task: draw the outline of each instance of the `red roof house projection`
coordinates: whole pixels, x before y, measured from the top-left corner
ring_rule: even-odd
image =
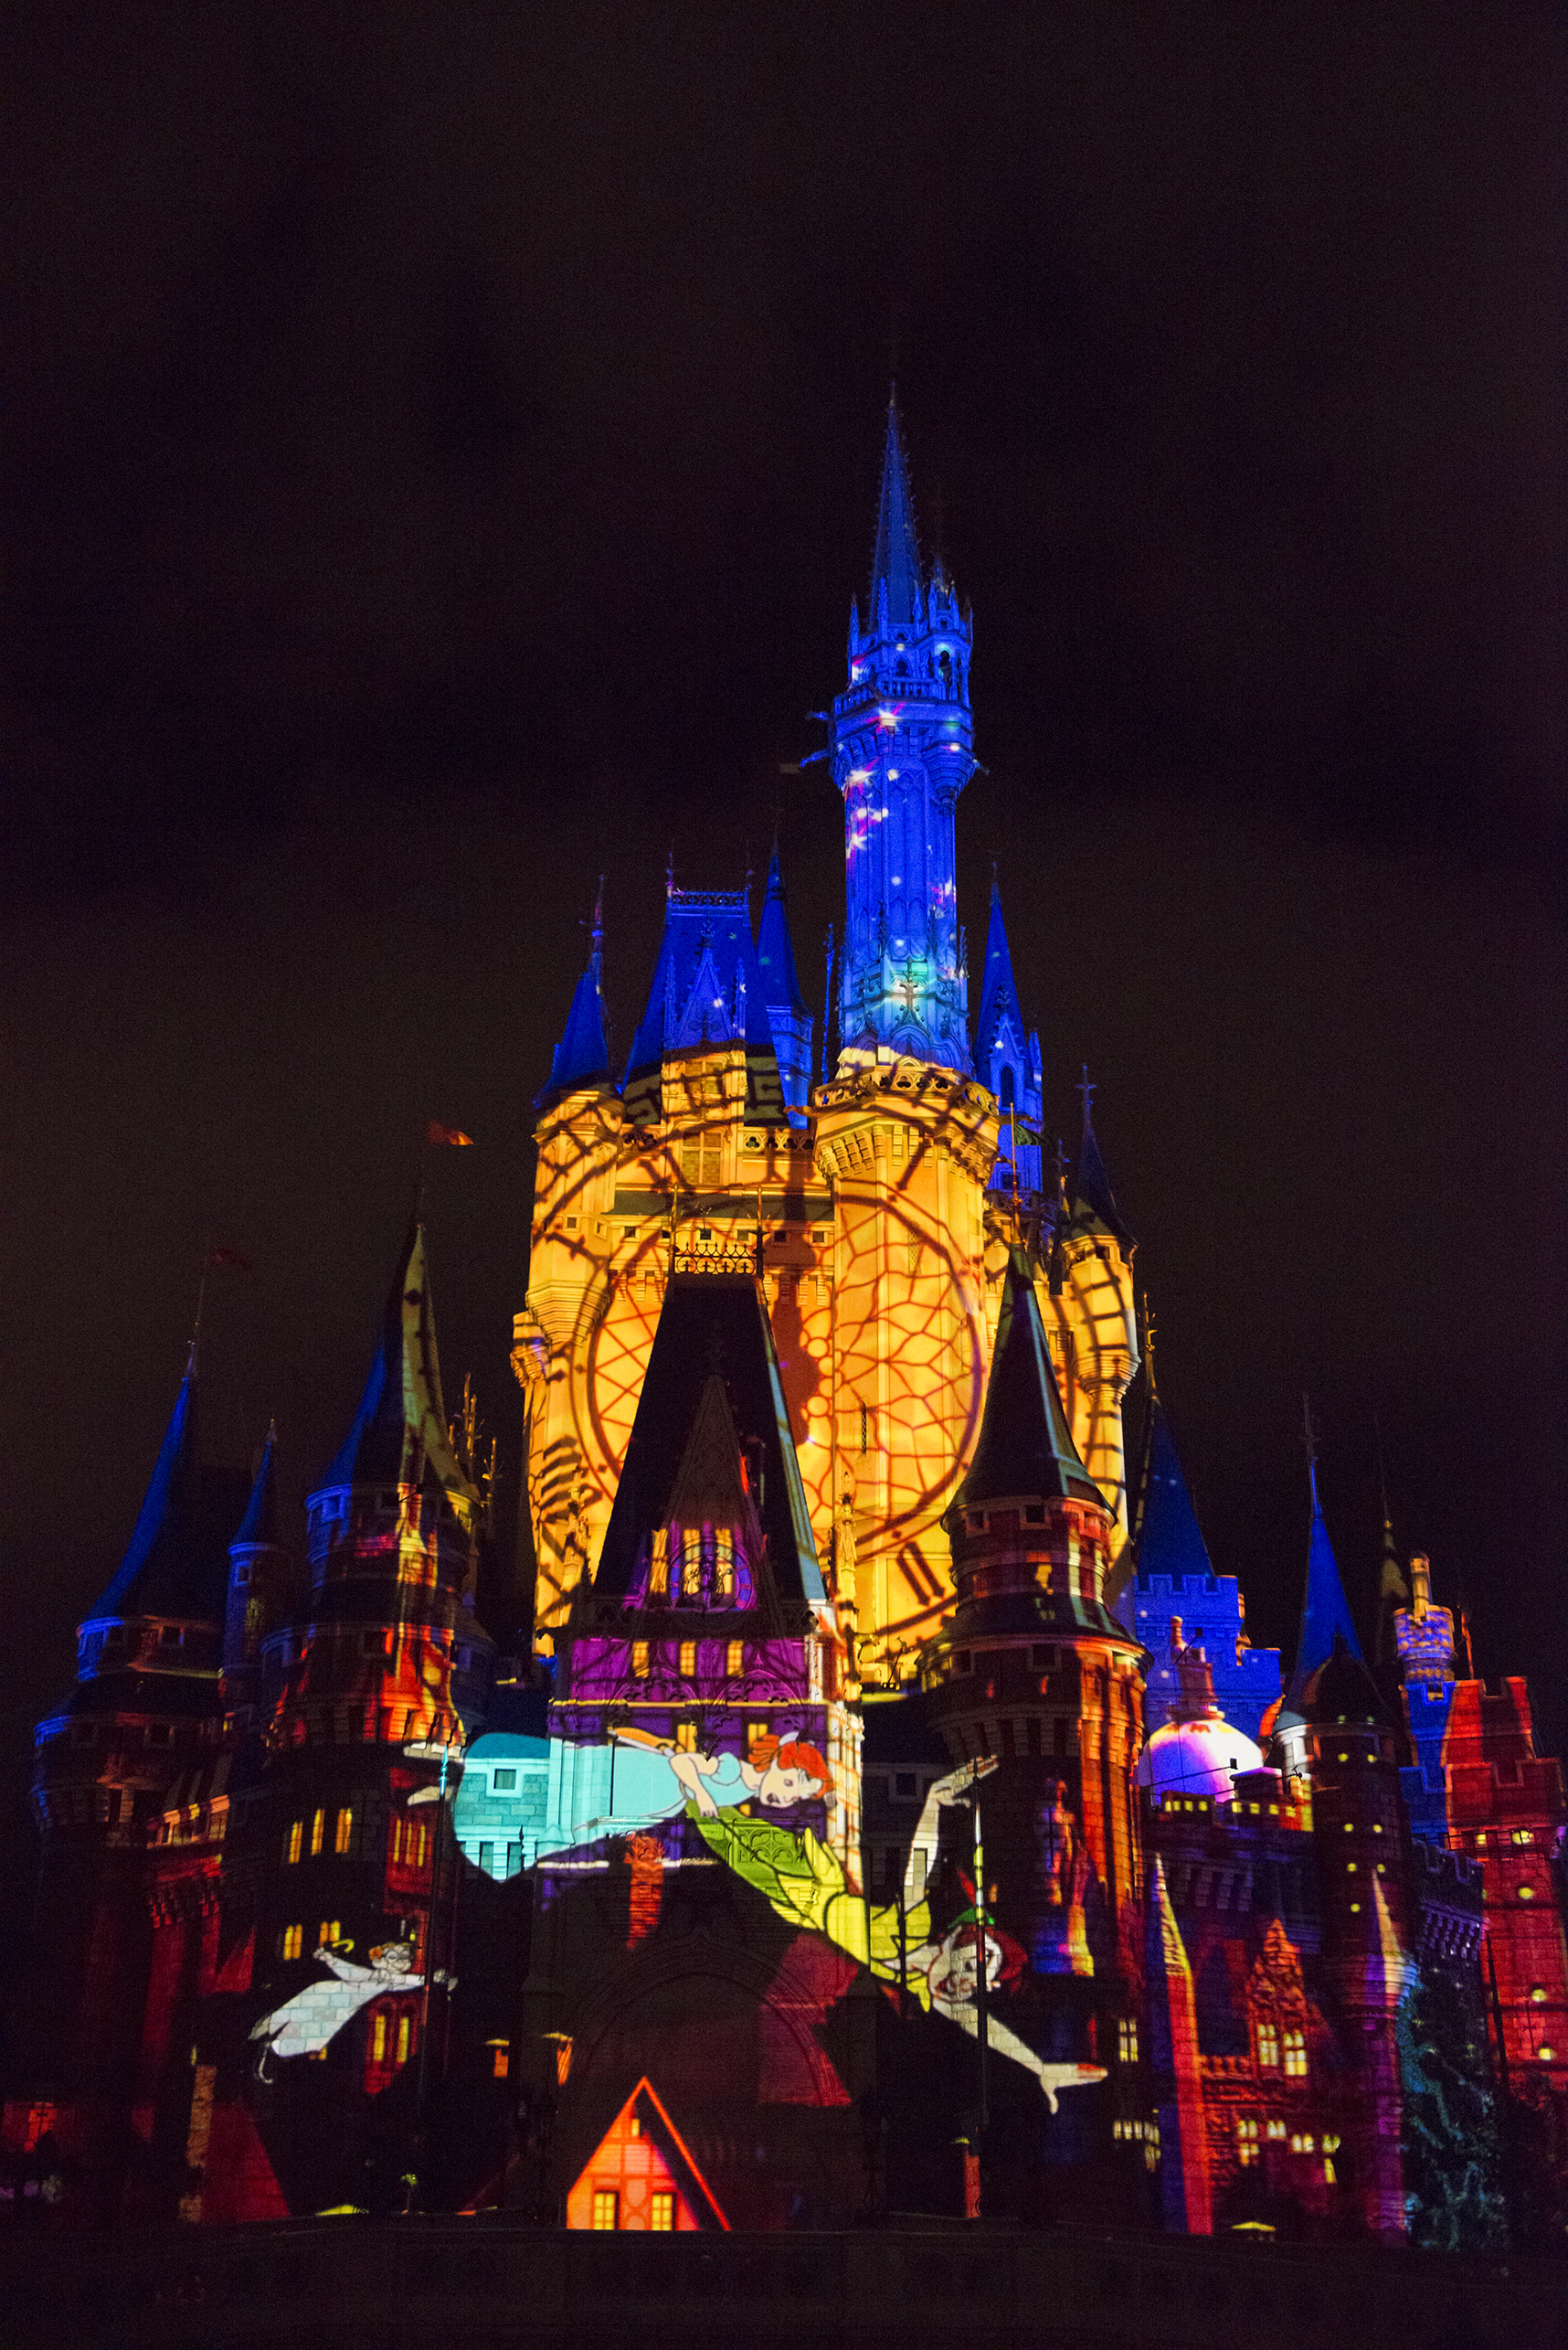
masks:
[[[568,2228],[673,2232],[730,2228],[728,2222],[681,2136],[645,2076],[641,2079],[574,2185],[567,2196],[567,2221]]]

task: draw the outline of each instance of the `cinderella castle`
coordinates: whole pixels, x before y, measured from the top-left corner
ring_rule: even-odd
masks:
[[[1042,1049],[1020,1002],[996,888],[973,1002],[954,863],[959,803],[974,769],[970,617],[943,566],[922,560],[896,412],[889,409],[869,601],[853,607],[829,754],[844,808],[845,903],[821,1037],[799,981],[777,855],[762,892],[666,888],[663,937],[625,1068],[607,1053],[599,921],[539,1099],[529,1283],[514,1316],[513,1361],[526,1398],[524,1579],[502,1572],[475,1415],[443,1403],[426,1236],[416,1223],[397,1255],[358,1411],[295,1526],[281,1507],[273,1441],[244,1485],[203,1459],[194,1356],[124,1557],[77,1631],[76,1676],[37,1730],[37,1903],[28,1997],[9,2045],[3,2190],[85,2227],[407,2210],[501,2211],[547,2228],[643,2230],[832,2228],[919,2215],[1492,2246],[1561,2237],[1568,2153],[1568,1986],[1560,1766],[1536,1752],[1524,1679],[1477,1680],[1463,1626],[1386,1530],[1379,1622],[1357,1630],[1312,1480],[1304,1490],[1300,1635],[1288,1658],[1248,1644],[1242,1592],[1211,1566],[1143,1340],[1133,1256],[1085,1094],[1073,1160],[1044,1148]]]

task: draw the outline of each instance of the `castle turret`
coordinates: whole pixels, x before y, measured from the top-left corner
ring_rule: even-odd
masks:
[[[1135,1245],[1116,1205],[1091,1114],[1093,1088],[1085,1070],[1081,1086],[1083,1111],[1079,1147],[1065,1191],[1065,1213],[1058,1227],[1057,1303],[1068,1342],[1064,1361],[1065,1396],[1075,1442],[1116,1520],[1118,1555],[1130,1535],[1122,1402],[1139,1362],[1132,1270]]]
[[[76,1681],[37,1728],[33,1800],[43,1844],[28,2026],[17,2044],[26,2049],[27,2088],[55,2110],[58,2136],[79,2167],[74,2217],[105,2225],[120,2209],[126,2150],[118,2117],[135,2097],[152,1953],[146,1851],[149,1830],[175,1782],[213,1759],[223,1722],[218,1682],[225,1593],[225,1544],[242,1509],[243,1482],[201,1462],[195,1344],[139,1516],[120,1568],[79,1625]]]
[[[1043,1071],[1038,1035],[1025,1027],[1014,978],[999,886],[993,877],[982,979],[981,1003],[975,1047],[975,1072],[997,1098],[999,1111],[998,1152],[990,1188],[1037,1200],[1042,1186],[1040,1128],[1043,1112]]]
[[[811,1080],[814,1025],[801,993],[795,965],[784,887],[777,847],[770,857],[757,945],[757,959],[762,983],[762,990],[785,1099],[793,1122],[802,1124]]]
[[[1400,2239],[1407,2228],[1400,2143],[1403,2109],[1395,2015],[1411,1978],[1414,1933],[1405,1822],[1401,1802],[1393,1724],[1368,1669],[1340,1627],[1334,1628],[1329,1657],[1293,1684],[1303,1719],[1320,1891],[1324,1969],[1357,2059],[1348,2131],[1350,2186],[1366,2230],[1374,2237]]]
[[[1003,1766],[982,1791],[987,1874],[995,1879],[996,1915],[1026,1949],[1037,1975],[1064,1979],[1045,2000],[1058,2034],[1076,2036],[1075,2053],[1103,2061],[1134,2026],[1139,1935],[1136,1906],[1143,1872],[1133,1777],[1142,1738],[1141,1650],[1104,1607],[1103,1590],[1115,1533],[1110,1509],[1079,1458],[1060,1401],[1026,1254],[1017,1247],[1009,1260],[979,1445],[948,1517],[958,1603],[921,1659],[927,1707],[955,1762],[989,1756]],[[1108,2113],[1100,2160],[1113,2162]]]
[[[840,1069],[900,1056],[968,1071],[967,977],[957,907],[954,820],[958,797],[974,769],[969,686],[971,627],[939,563],[927,584],[922,570],[897,411],[890,403],[867,626],[852,608],[848,686],[833,705],[833,775],[844,800],[847,901],[842,971]]]
[[[262,1642],[288,1611],[293,1599],[294,1561],[281,1531],[278,1490],[276,1423],[270,1427],[245,1512],[229,1547],[230,1570],[222,1652],[222,1683],[225,1715],[232,1730],[247,1728],[260,1692]]]
[[[1309,1679],[1330,1657],[1339,1640],[1357,1664],[1363,1663],[1360,1643],[1336,1563],[1319,1499],[1316,1459],[1309,1455],[1310,1515],[1307,1568],[1297,1654],[1282,1703],[1272,1721],[1266,1717],[1265,1728],[1278,1739],[1281,1766],[1289,1778],[1303,1777],[1307,1749],[1303,1710],[1305,1688]]]
[[[554,1048],[549,1083],[541,1101],[547,1101],[576,1094],[610,1094],[615,1091],[610,1071],[602,995],[603,888],[601,879],[592,918],[590,952],[588,964],[577,983],[560,1040]]]

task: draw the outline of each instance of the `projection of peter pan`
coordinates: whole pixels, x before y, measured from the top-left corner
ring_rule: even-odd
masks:
[[[988,1991],[1007,1988],[1024,1971],[1024,1954],[1012,1937],[971,1908],[935,1940],[923,1887],[936,1854],[939,1810],[963,1801],[977,1780],[996,1767],[993,1760],[966,1764],[931,1785],[913,1842],[901,1902],[874,1905],[850,1887],[842,1863],[808,1830],[799,1834],[765,1820],[720,1810],[702,1785],[702,1764],[698,1763],[692,1805],[699,1831],[715,1854],[764,1896],[784,1921],[822,1934],[882,1981],[903,1983],[927,2012],[937,2012],[977,2039],[980,1944],[983,1935]],[[1059,2091],[1105,2079],[1105,2068],[1044,2060],[987,2008],[987,2046],[1035,2076],[1054,2113]]]

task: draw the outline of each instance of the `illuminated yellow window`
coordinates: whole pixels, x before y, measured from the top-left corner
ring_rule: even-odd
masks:
[[[322,1921],[319,1931],[318,1947],[331,1948],[342,1940],[341,1920]]]
[[[594,2231],[615,2231],[619,2225],[619,2196],[615,2190],[596,2189],[593,2196],[592,2224]]]
[[[1325,2182],[1331,2185],[1336,2183],[1336,2172],[1332,2159],[1325,2157],[1323,2164],[1323,2175]]]
[[[324,1811],[318,1809],[313,1816],[310,1850],[313,1857],[319,1856],[323,1849],[324,1838],[325,1816]]]
[[[302,1924],[293,1924],[283,1928],[281,1939],[281,1955],[284,1961],[298,1960],[302,1954],[303,1930]]]
[[[406,2015],[398,2019],[397,2035],[396,2063],[400,2067],[407,2062],[409,2055],[412,2036],[412,2019]]]
[[[378,2066],[385,2063],[387,2057],[387,2019],[385,2012],[378,2012],[374,2015],[372,2024],[371,2054],[372,2062]]]
[[[695,1750],[696,1741],[695,1724],[687,1718],[677,1723],[675,1734],[675,1744],[679,1750],[690,1752]]]
[[[353,1810],[346,1807],[337,1810],[334,1836],[334,1852],[340,1856],[347,1854],[350,1849],[353,1828]]]
[[[693,1640],[681,1643],[679,1653],[679,1671],[682,1676],[687,1678],[694,1677],[696,1672],[696,1644]]]
[[[416,1832],[416,1846],[414,1864],[417,1867],[422,1868],[426,1862],[428,1840],[428,1830],[422,1822]]]
[[[1125,2017],[1118,2020],[1118,2060],[1125,2064],[1136,2063],[1138,2059],[1139,2047],[1136,2020]]]
[[[701,1588],[702,1538],[700,1531],[694,1528],[682,1528],[680,1535],[680,1567],[681,1590],[683,1597],[694,1598],[699,1596]]]
[[[504,2046],[497,2046],[493,2050],[493,2077],[498,2079],[505,2079],[509,2073],[509,2048]]]
[[[653,2232],[673,2232],[674,2228],[675,2198],[673,2191],[653,2192],[651,2200],[650,2229]]]
[[[632,1644],[632,1672],[635,1678],[645,1679],[650,1675],[650,1643],[645,1641],[638,1641]]]
[[[628,2136],[634,2141],[641,2137],[641,2124],[640,2116],[634,2115],[630,2118],[628,2125]]]
[[[667,1593],[669,1586],[669,1530],[667,1526],[660,1526],[653,1532],[651,1565],[650,1584],[651,1592],[662,1595]]]
[[[1306,2044],[1304,2032],[1298,2029],[1286,2031],[1283,2036],[1284,2070],[1287,2077],[1304,2077],[1308,2070]]]
[[[730,1597],[734,1591],[735,1546],[733,1529],[722,1527],[715,1530],[715,1543],[714,1589],[715,1597]]]
[[[1259,2022],[1256,2033],[1256,2059],[1259,2066],[1265,2068],[1276,2068],[1279,2062],[1279,2044],[1277,2027],[1270,2022]]]
[[[303,1821],[294,1821],[288,1830],[286,1844],[286,1861],[290,1864],[298,1863],[302,1856],[303,1834]]]
[[[745,1655],[744,1643],[738,1640],[728,1643],[726,1656],[726,1675],[733,1679],[741,1677],[744,1670]]]

